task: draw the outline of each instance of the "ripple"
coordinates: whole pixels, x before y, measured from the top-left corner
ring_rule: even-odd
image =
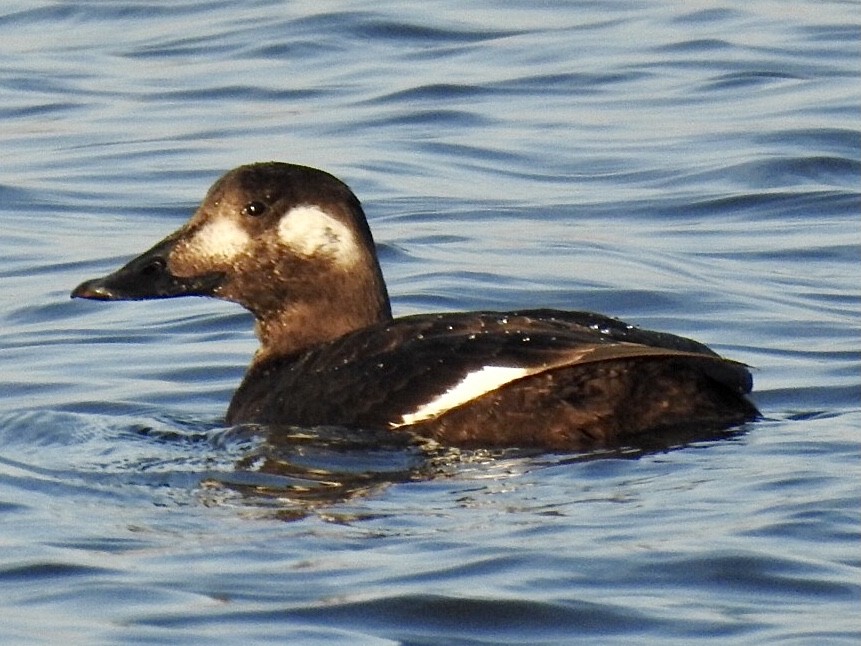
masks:
[[[396,6],[186,0],[172,3],[13,3],[0,16],[0,139],[5,153],[0,205],[4,226],[0,275],[0,387],[1,641],[100,643],[530,643],[856,643],[858,639],[858,471],[859,169],[857,8],[850,3],[714,5],[522,2]],[[756,366],[756,398],[766,417],[729,435],[580,455],[537,455],[492,451],[454,452],[403,437],[356,436],[336,429],[222,428],[220,418],[256,346],[250,316],[226,305],[193,301],[105,305],[68,300],[69,288],[119,264],[184,222],[213,180],[231,166],[266,158],[324,167],[351,183],[366,205],[395,303],[400,311],[554,306],[601,311],[641,325],[703,339],[727,355]]]

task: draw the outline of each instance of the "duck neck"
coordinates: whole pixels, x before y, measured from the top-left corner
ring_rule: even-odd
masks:
[[[312,302],[292,303],[281,309],[256,316],[255,330],[260,342],[260,347],[254,357],[253,364],[259,364],[271,358],[290,356],[310,349],[315,346],[333,341],[355,331],[377,324],[389,322],[392,318],[388,297],[384,289],[375,298],[353,303],[339,302],[335,299],[323,298]]]

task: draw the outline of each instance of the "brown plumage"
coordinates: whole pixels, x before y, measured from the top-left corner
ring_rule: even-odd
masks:
[[[629,443],[686,427],[711,431],[756,418],[758,411],[744,396],[751,390],[751,375],[742,364],[723,359],[700,343],[670,334],[646,331],[597,314],[548,310],[432,314],[393,319],[372,238],[361,205],[345,184],[322,171],[288,164],[270,163],[239,167],[218,180],[188,224],[110,276],[81,283],[72,296],[109,301],[205,294],[239,303],[254,314],[261,346],[228,409],[227,423],[322,425],[408,430],[455,446],[513,446],[568,450]]]

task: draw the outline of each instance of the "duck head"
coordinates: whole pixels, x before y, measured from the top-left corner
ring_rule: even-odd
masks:
[[[370,232],[361,205],[350,189],[333,175],[309,167],[273,162],[242,166],[227,173],[214,184],[188,223],[110,275],[83,282],[71,292],[72,297],[99,300],[135,300],[195,296],[210,296],[240,304],[255,316],[263,354],[290,352],[312,344],[328,341],[359,328],[391,319],[389,301]]]

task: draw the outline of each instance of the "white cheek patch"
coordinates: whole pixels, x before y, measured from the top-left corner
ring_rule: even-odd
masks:
[[[243,252],[249,247],[251,239],[248,233],[236,223],[228,219],[215,219],[201,226],[186,243],[187,252],[195,256],[224,260],[230,260]]]
[[[402,423],[393,426],[409,425],[438,415],[481,396],[496,389],[505,384],[523,377],[535,371],[525,368],[493,366],[487,366],[467,374],[463,379],[443,394],[423,405],[412,413],[403,415]]]
[[[338,264],[346,266],[354,264],[359,259],[359,248],[352,233],[349,228],[320,208],[312,205],[305,205],[295,207],[283,215],[278,225],[278,236],[281,242],[295,253],[307,257],[323,254],[334,259]]]

